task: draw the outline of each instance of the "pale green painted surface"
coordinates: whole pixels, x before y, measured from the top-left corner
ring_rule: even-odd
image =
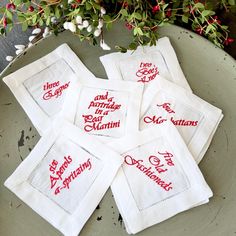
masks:
[[[140,236],[213,236],[231,236],[236,235],[236,127],[236,62],[223,51],[215,48],[215,46],[200,37],[181,28],[170,26],[161,30],[162,35],[169,36],[179,59],[184,72],[194,92],[202,98],[222,109],[225,116],[219,127],[208,151],[200,165],[201,169],[213,191],[214,195],[209,204],[201,206],[178,215],[166,221],[141,232]],[[3,186],[3,182],[15,169],[28,154],[39,139],[38,135],[26,115],[9,90],[4,84],[0,81],[0,236],[53,236],[62,235]],[[62,43],[67,42],[85,64],[96,76],[105,78],[105,72],[98,58],[105,53],[98,47],[89,46],[85,43],[81,44],[78,38],[66,32],[57,37],[53,36],[39,43],[14,62],[11,67],[5,70],[4,75],[8,74],[53,50]],[[80,234],[83,236],[127,235],[121,220],[118,220],[119,214],[114,201],[109,190],[100,205],[100,209],[96,210]],[[125,28],[118,26],[106,38],[108,44],[113,45],[117,42],[126,46],[129,37]]]

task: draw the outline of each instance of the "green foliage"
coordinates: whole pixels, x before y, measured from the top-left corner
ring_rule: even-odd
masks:
[[[223,47],[224,42],[228,40],[228,26],[222,25],[215,12],[205,1],[191,0],[165,0],[160,1],[152,0],[143,1],[139,0],[75,0],[71,1],[65,0],[9,0],[10,5],[0,7],[0,34],[4,35],[11,30],[15,24],[21,24],[23,32],[32,26],[43,27],[47,27],[56,34],[64,30],[63,25],[66,22],[71,22],[78,26],[75,18],[79,15],[84,20],[88,21],[93,31],[86,30],[86,28],[76,27],[76,33],[81,41],[87,40],[96,46],[98,37],[93,36],[94,30],[99,26],[99,22],[102,20],[106,29],[110,30],[114,22],[119,21],[124,21],[127,30],[132,30],[133,34],[133,39],[127,48],[134,50],[140,45],[155,45],[158,38],[158,28],[168,24],[181,24],[189,28],[207,38],[219,47]],[[235,8],[236,0],[219,0],[218,6],[228,9]],[[122,47],[116,47],[121,51],[126,51],[127,49]],[[105,8],[107,12],[102,12]],[[104,37],[101,33],[100,37]]]

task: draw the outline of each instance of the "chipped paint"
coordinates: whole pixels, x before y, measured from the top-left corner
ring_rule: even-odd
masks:
[[[24,130],[21,131],[21,136],[19,140],[18,141],[18,149],[20,156],[21,161],[23,161],[23,159],[20,153],[20,147],[24,146]]]
[[[24,130],[21,131],[21,136],[19,140],[18,141],[18,148],[24,146]]]
[[[123,219],[120,213],[118,217],[118,221],[120,224],[121,227],[123,223]]]

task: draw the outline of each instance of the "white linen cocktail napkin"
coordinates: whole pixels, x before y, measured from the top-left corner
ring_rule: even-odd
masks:
[[[117,138],[121,137],[130,132],[137,131],[139,128],[139,119],[143,89],[143,85],[134,82],[124,81],[112,81],[95,78],[94,79],[83,81],[79,83],[70,90],[70,94],[67,97],[64,105],[70,109],[66,118],[70,122],[77,126],[89,134],[95,135],[102,141],[107,142]]]
[[[113,182],[111,187],[116,203],[125,223],[126,228],[128,233],[134,234],[144,229],[167,219],[179,213],[188,209],[207,202],[206,199],[212,196],[212,192],[203,177],[197,165],[177,130],[171,122],[167,121],[161,126],[152,127],[148,129],[134,133],[108,144],[111,147],[122,155],[124,159],[124,163],[120,169]]]
[[[141,130],[154,125],[163,125],[169,119],[177,128],[197,163],[201,161],[208,148],[219,123],[223,117],[221,110],[198,97],[192,93],[180,87],[173,83],[162,78],[160,78],[153,83],[154,86],[150,89],[148,94],[144,94],[141,111],[140,128]]]
[[[97,206],[110,185],[123,161],[121,156],[98,141],[96,138],[86,134],[78,128],[71,124],[57,121],[57,123],[53,123],[53,127],[43,136],[27,158],[21,164],[10,177],[6,180],[5,185],[8,188],[40,215],[66,236],[77,236],[84,225]]]
[[[3,80],[8,86],[36,128],[41,136],[46,131],[54,117],[66,107],[63,106],[64,102],[64,99],[69,89],[74,82],[89,78],[94,76],[84,65],[67,44],[63,44],[50,53],[36,61],[3,78]]]
[[[144,85],[144,93],[148,92],[149,88],[153,86],[153,81],[158,80],[159,76],[161,76],[169,80],[186,89],[191,91],[186,79],[179,64],[177,57],[168,37],[163,37],[157,41],[156,46],[140,46],[134,51],[128,51],[125,53],[116,52],[118,53],[113,53],[100,57],[100,59],[110,80],[118,80],[133,81],[145,84]]]

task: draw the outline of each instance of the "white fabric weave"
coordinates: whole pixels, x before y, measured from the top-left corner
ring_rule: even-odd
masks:
[[[112,184],[111,188],[118,208],[124,220],[126,228],[128,233],[134,234],[146,228],[172,217],[178,213],[207,202],[206,199],[212,196],[212,192],[203,177],[197,165],[177,130],[171,122],[167,121],[161,126],[152,127],[125,137],[108,144],[111,147],[123,156],[124,162]]]
[[[40,215],[66,236],[77,236],[84,225],[99,203],[110,185],[118,170],[122,163],[122,158],[115,152],[99,142],[96,138],[86,134],[76,127],[68,123],[56,121],[53,126],[38,143],[27,158],[22,162],[11,176],[6,180],[5,185],[8,188]]]
[[[73,87],[73,83],[95,77],[84,65],[67,44],[63,44],[50,53],[36,61],[3,78],[4,81],[10,89],[34,125],[41,136],[50,127],[52,120],[56,117],[59,112],[67,113],[67,107],[64,106],[64,100],[70,87]]]

